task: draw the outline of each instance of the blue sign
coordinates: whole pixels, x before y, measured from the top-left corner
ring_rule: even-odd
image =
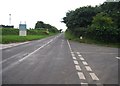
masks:
[[[22,30],[26,30],[26,26],[28,25],[25,24],[19,24],[19,29]]]

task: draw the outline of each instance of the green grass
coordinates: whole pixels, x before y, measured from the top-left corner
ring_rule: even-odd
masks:
[[[6,28],[2,28],[4,29],[0,28],[0,43],[5,44],[19,42],[23,42],[28,41],[41,39],[47,37],[58,34],[59,33],[55,33],[51,32],[48,34],[45,33],[46,30],[34,30],[36,29],[32,30],[27,30],[27,36],[19,36],[19,30],[14,28],[8,28],[10,29]]]
[[[83,38],[83,39],[78,38],[70,33],[71,32],[65,32],[65,35],[66,39],[79,42],[82,43],[93,44],[101,46],[112,47],[120,48],[120,43],[107,43],[95,40],[87,38]]]
[[[23,42],[27,41],[36,40],[48,37],[56,34],[51,33],[53,34],[47,35],[29,35],[25,36],[11,35],[3,35],[2,37],[2,41],[1,39],[0,43],[5,44],[19,42]]]

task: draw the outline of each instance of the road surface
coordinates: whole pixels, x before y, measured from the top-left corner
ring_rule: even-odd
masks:
[[[118,56],[118,50],[117,48],[113,48],[105,47],[94,45],[80,43],[69,41],[68,40],[64,38],[64,34],[60,34],[55,36],[54,36],[43,39],[42,40],[32,41],[26,44],[24,44],[10,48],[4,49],[2,51],[2,62],[0,62],[1,65],[2,63],[2,70],[0,73],[2,73],[2,83],[5,84],[79,84],[87,86],[89,84],[93,84],[102,86],[104,84],[111,84],[111,86],[115,86],[112,84],[118,84],[118,77],[119,79],[118,70],[118,62],[119,58],[115,58]]]

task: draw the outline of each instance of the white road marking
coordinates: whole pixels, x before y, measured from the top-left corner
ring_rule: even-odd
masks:
[[[89,86],[88,83],[81,83],[83,82],[79,83],[82,85],[79,86]]]
[[[33,54],[39,50],[47,45],[53,41],[54,40],[50,40],[50,41],[40,47],[34,51],[23,58],[15,62],[1,71],[0,70],[0,74],[4,71],[5,71],[13,67],[21,62],[26,59]]]
[[[74,57],[76,55],[74,54],[70,54]]]
[[[77,64],[75,65],[79,64],[78,61],[74,60],[74,64]]]
[[[120,57],[115,57],[118,59],[120,59]]]
[[[88,65],[88,63],[84,61],[81,62],[85,65]]]
[[[89,66],[85,66],[86,70],[88,71],[92,71],[92,70]]]
[[[76,70],[81,71],[81,69],[79,65],[75,65],[76,69]]]
[[[78,55],[80,57],[83,55]]]
[[[89,83],[85,83],[81,82],[81,84],[84,84],[82,85],[87,84]]]
[[[72,52],[72,51],[69,41],[67,40],[68,45],[71,52]]]
[[[81,53],[77,52],[75,53],[79,54]]]
[[[89,73],[93,80],[99,80],[99,78],[94,74],[96,73]]]
[[[74,60],[76,60],[76,57],[73,57]]]
[[[15,54],[17,55],[11,56],[11,57],[4,60],[0,62],[0,64],[1,64],[13,58],[14,58],[20,54]]]
[[[18,61],[20,62],[24,60],[39,50],[47,45],[53,41],[54,40],[50,40],[50,41],[40,47],[34,51],[23,58]]]
[[[80,79],[84,79],[85,80],[86,79],[83,73],[81,72],[77,72]]]
[[[83,60],[81,61],[86,60],[82,57],[80,57],[80,60]]]
[[[72,55],[74,52],[71,52]]]

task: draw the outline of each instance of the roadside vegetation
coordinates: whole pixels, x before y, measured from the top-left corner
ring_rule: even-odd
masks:
[[[104,2],[104,3],[98,6],[93,7],[91,6],[87,6],[78,8],[74,10],[72,10],[66,13],[66,16],[64,17],[62,22],[64,22],[65,23],[67,27],[66,34],[66,38],[84,43],[90,43],[104,45],[111,46],[120,47],[120,22],[119,24],[120,16],[120,2]],[[81,36],[84,39],[80,39]]]
[[[51,27],[53,28],[46,27],[48,28],[44,27],[41,27],[41,25],[36,28],[34,29],[27,29],[27,36],[19,36],[19,29],[13,28],[0,28],[0,33],[2,41],[1,39],[0,42],[0,43],[5,44],[9,43],[22,42],[28,41],[41,39],[47,37],[58,34],[59,32],[59,30],[58,29],[54,27],[55,28]],[[51,26],[50,24],[49,26]]]

